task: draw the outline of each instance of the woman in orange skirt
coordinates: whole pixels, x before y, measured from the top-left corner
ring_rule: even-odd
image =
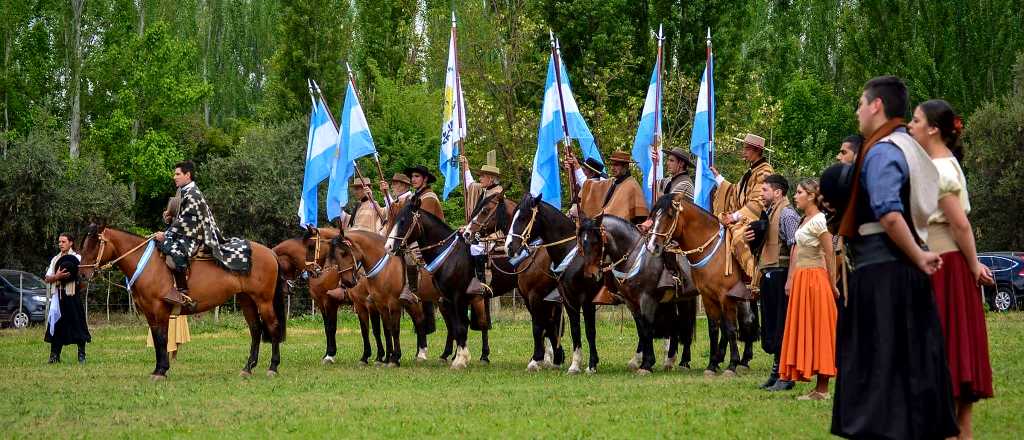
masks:
[[[835,261],[831,235],[827,228],[826,219],[820,207],[818,182],[814,180],[805,180],[798,185],[794,198],[796,208],[805,214],[804,220],[796,233],[796,245],[791,252],[789,279],[786,284],[786,291],[789,298],[782,348],[780,367],[780,379],[807,382],[817,375],[817,386],[806,395],[798,396],[799,400],[821,400],[829,398],[828,387],[829,378],[836,376],[835,355],[837,310],[835,299],[838,295],[835,280]]]

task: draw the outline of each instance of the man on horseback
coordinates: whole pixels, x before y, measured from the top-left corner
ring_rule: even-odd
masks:
[[[353,193],[353,200],[346,209],[348,215],[347,228],[355,230],[361,230],[375,233],[384,236],[385,232],[384,230],[387,214],[383,212],[372,198],[372,193],[369,186],[371,181],[367,178],[363,178],[355,177],[350,187]]]
[[[480,182],[475,181],[472,174],[465,156],[460,155],[459,159],[466,183],[465,206],[468,218],[476,209],[478,204],[484,200],[503,191],[499,181],[500,177],[500,170],[495,164],[495,150],[487,152],[487,163],[479,168]],[[483,294],[484,289],[490,290],[489,281],[486,275],[487,253],[491,251],[486,244],[471,244],[471,253],[473,257],[475,279],[471,283],[468,292],[474,294]],[[495,231],[492,235],[483,239],[484,243],[500,243],[499,231]]]
[[[413,195],[420,199],[420,209],[432,214],[444,222],[444,213],[439,199],[430,186],[437,179],[423,164],[404,169],[404,175],[409,176],[412,185]],[[401,299],[409,303],[416,303],[420,300],[416,294],[419,280],[419,268],[417,262],[420,258],[418,248],[413,242],[404,256],[407,279],[407,289],[402,292]],[[399,205],[404,204],[409,198],[401,199]]]
[[[649,213],[642,190],[636,180],[631,177],[629,166],[632,161],[629,154],[624,151],[614,151],[610,157],[612,173],[612,178],[605,180],[588,179],[584,180],[579,172],[574,173],[581,188],[579,206],[581,215],[592,218],[600,214],[609,214],[622,218],[635,224],[639,224],[645,221]],[[593,301],[596,304],[607,305],[616,304],[616,300],[603,286]],[[571,157],[567,161],[568,166],[575,167],[576,163],[575,159]]]
[[[790,205],[787,195],[789,186],[785,178],[777,173],[766,177],[761,187],[762,198],[766,207],[758,221],[752,223],[743,238],[748,242],[753,252],[757,254],[761,291],[760,297],[762,314],[762,347],[766,353],[775,355],[770,377],[760,387],[769,391],[780,391],[792,389],[794,385],[793,381],[779,380],[779,366],[788,299],[785,287],[788,275],[789,258],[796,241],[796,231],[800,223],[800,216]]]
[[[178,189],[177,196],[181,200],[178,209],[167,231],[157,232],[153,237],[159,244],[159,249],[167,256],[166,260],[174,275],[174,288],[168,291],[162,299],[173,305],[189,305],[194,303],[188,295],[187,277],[190,260],[196,256],[202,248],[209,251],[212,257],[225,268],[234,272],[248,273],[251,265],[251,248],[247,241],[237,238],[227,238],[223,237],[214,219],[211,211],[203,195],[194,182],[194,164],[190,161],[184,161],[175,165],[173,180]]]
[[[684,194],[688,199],[693,200],[693,183],[688,173],[688,169],[694,165],[688,154],[679,147],[666,151],[665,168],[666,176],[658,182],[654,200],[665,194]],[[682,254],[676,253],[667,253],[663,255],[665,263],[665,269],[658,284],[658,289],[681,295],[689,294],[696,295],[696,288],[692,280],[690,264]],[[649,230],[653,223],[653,219],[648,219],[638,226],[643,231]],[[653,163],[658,163],[659,155],[655,149],[651,155]]]
[[[733,256],[738,262],[745,279],[751,279],[751,290],[757,291],[756,263],[747,243],[742,239],[749,224],[759,219],[765,208],[761,193],[761,185],[766,177],[775,172],[764,156],[765,146],[765,139],[755,134],[748,134],[742,139],[736,139],[743,147],[741,154],[744,160],[749,164],[749,168],[737,185],[725,180],[714,167],[710,167],[718,184],[714,197],[713,208],[714,212],[729,229],[732,235],[731,244]],[[750,292],[729,292],[749,300]]]

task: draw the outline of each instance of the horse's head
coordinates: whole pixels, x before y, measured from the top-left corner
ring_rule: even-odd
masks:
[[[319,277],[323,272],[322,264],[326,256],[326,249],[323,249],[325,242],[325,238],[321,236],[320,229],[311,225],[306,225],[301,241],[305,250],[305,254],[302,274],[306,277],[310,276]]]
[[[537,217],[538,211],[543,195],[533,196],[528,191],[522,199],[512,218],[506,238],[505,244],[506,250],[509,255],[517,255],[527,246],[533,232],[532,230]]]
[[[464,232],[464,238],[468,240],[475,236],[493,233],[498,227],[498,216],[504,212],[505,202],[503,191],[485,198],[477,205]]]
[[[408,244],[418,239],[422,228],[419,224],[421,202],[418,192],[408,200],[398,213],[395,218],[385,244],[385,251],[397,254],[407,249]]]
[[[583,274],[588,278],[595,280],[599,279],[601,274],[601,266],[603,263],[605,252],[605,247],[608,239],[603,225],[604,214],[600,214],[592,219],[585,217],[581,218],[577,232],[577,242],[583,261]]]
[[[104,263],[112,260],[114,250],[112,246],[108,246],[107,242],[103,236],[105,229],[105,225],[91,224],[87,229],[80,251],[81,261],[79,272],[80,278],[84,280],[90,280]]]
[[[330,241],[330,248],[325,260],[328,266],[337,266],[339,278],[339,284],[346,289],[350,289],[355,287],[359,280],[361,265],[361,253],[356,245],[342,233]]]

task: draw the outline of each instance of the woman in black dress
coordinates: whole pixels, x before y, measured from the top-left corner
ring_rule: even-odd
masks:
[[[58,363],[63,346],[74,344],[78,346],[78,361],[83,364],[86,358],[85,344],[92,340],[86,322],[85,312],[78,287],[78,270],[81,258],[74,250],[72,237],[66,233],[59,235],[58,245],[62,251],[52,259],[44,280],[51,285],[51,300],[44,340],[50,343],[51,349],[49,363]]]

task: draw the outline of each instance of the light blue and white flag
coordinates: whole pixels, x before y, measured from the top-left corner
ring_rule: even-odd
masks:
[[[439,162],[439,167],[444,180],[443,199],[447,200],[450,192],[459,186],[460,180],[460,166],[458,162],[459,148],[459,141],[466,137],[466,117],[464,99],[458,67],[457,50],[456,44],[457,38],[455,17],[453,12],[444,96],[443,120],[441,130],[441,144]]]
[[[696,173],[694,185],[694,203],[709,211],[712,210],[711,194],[716,185],[715,177],[711,172],[710,167],[713,163],[715,154],[714,141],[715,105],[713,79],[713,57],[709,31],[708,35],[707,62],[701,81],[695,114],[691,139],[691,151],[696,157]]]
[[[315,99],[311,113],[303,184],[298,215],[299,213],[300,226],[312,225],[316,228],[318,215],[318,190],[319,184],[330,176],[337,152],[338,132],[323,102]]]
[[[347,203],[349,181],[354,173],[354,164],[357,159],[364,156],[377,153],[362,109],[359,103],[352,81],[349,80],[342,115],[339,123],[341,128],[337,143],[339,154],[335,165],[331,173],[327,199],[327,218],[333,220],[341,215],[343,206]]]
[[[651,162],[651,148],[660,132],[662,115],[660,90],[658,78],[660,67],[660,59],[659,59],[652,74],[651,79],[637,132],[632,150],[632,157],[642,173],[642,188],[649,208],[653,207],[653,187],[658,180],[663,178],[663,161],[660,141],[657,146],[659,159],[657,164]]]
[[[559,54],[557,60],[554,55],[550,57],[538,136],[538,146],[535,156],[529,191],[535,196],[543,194],[543,200],[560,209],[561,205],[561,193],[559,175],[560,165],[557,144],[564,139],[562,109],[564,105],[564,119],[570,138],[577,140],[585,158],[592,158],[603,164],[602,158],[591,133],[580,112],[572,93],[567,74]],[[561,88],[561,103],[556,78],[556,61],[559,65]]]

